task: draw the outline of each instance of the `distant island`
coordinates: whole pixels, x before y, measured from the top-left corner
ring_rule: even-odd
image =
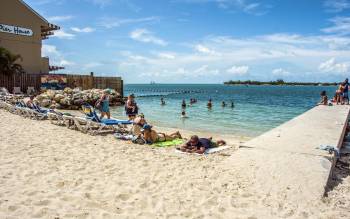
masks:
[[[285,82],[285,81],[281,79],[277,79],[279,80],[273,81],[265,82],[248,80],[244,81],[239,80],[235,81],[231,80],[223,83],[226,85],[269,85],[288,86],[335,86],[338,84],[336,83],[326,83],[316,82],[318,83],[312,82]]]

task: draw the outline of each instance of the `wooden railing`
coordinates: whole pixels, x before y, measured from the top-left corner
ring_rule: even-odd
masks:
[[[67,87],[80,87],[85,90],[87,89],[98,88],[102,89],[109,88],[114,89],[118,92],[123,96],[123,80],[119,77],[96,77],[92,75],[85,75],[67,74],[63,74],[67,79]],[[41,86],[41,78],[42,74],[15,74],[10,76],[0,73],[0,87],[5,87],[12,93],[14,87],[20,87],[22,92],[26,92],[29,87],[34,87],[36,91],[39,91]]]

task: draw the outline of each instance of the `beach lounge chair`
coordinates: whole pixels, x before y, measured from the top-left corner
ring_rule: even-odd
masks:
[[[35,88],[33,87],[28,87],[27,90],[27,95],[31,95],[35,93]]]
[[[48,117],[48,118],[52,124],[53,124],[61,126],[66,126],[67,128],[74,129],[75,127],[74,116],[65,114],[63,113],[52,110],[51,110],[47,113]]]
[[[108,119],[100,119],[95,110],[92,106],[88,104],[84,104],[82,107],[83,111],[86,116],[87,120],[87,131],[91,134],[95,135],[96,134],[102,134],[110,132],[114,133],[115,131],[126,132],[125,127],[127,125],[133,124],[132,123],[132,122],[128,120]]]
[[[20,87],[14,87],[13,90],[13,94],[17,95],[18,94],[23,94],[23,92],[22,92]]]
[[[47,109],[42,109],[38,106],[34,104],[32,109],[26,106],[26,104],[22,101],[18,101],[15,105],[13,111],[14,114],[20,115],[27,118],[38,120],[43,120],[47,118],[47,113],[50,111]]]

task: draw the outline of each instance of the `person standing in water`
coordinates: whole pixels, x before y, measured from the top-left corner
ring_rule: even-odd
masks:
[[[128,96],[128,99],[126,104],[125,107],[126,114],[128,115],[129,120],[133,120],[136,116],[138,113],[138,107],[136,101],[135,103],[135,98],[134,94],[132,94]]]
[[[186,108],[186,103],[184,99],[183,98],[182,104],[182,108]]]
[[[212,107],[212,99],[210,98],[207,104],[207,106],[210,110]]]
[[[105,115],[106,115],[109,120],[110,118],[109,101],[110,103],[109,96],[110,92],[107,88],[103,93],[99,101],[101,108],[101,118],[99,119],[103,119]]]
[[[227,105],[224,100],[223,102],[222,100],[222,107],[226,107]]]
[[[165,105],[165,102],[163,96],[161,99],[161,105]]]
[[[235,106],[233,101],[231,101],[231,108],[234,108]]]

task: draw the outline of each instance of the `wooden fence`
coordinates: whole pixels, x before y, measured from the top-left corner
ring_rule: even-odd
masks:
[[[12,93],[14,87],[20,87],[22,92],[27,92],[28,87],[34,87],[35,90],[40,90],[41,82],[40,74],[15,74],[10,76],[6,75],[0,73],[0,87],[4,87],[7,88],[10,93]]]
[[[80,87],[85,90],[87,89],[98,88],[103,89],[110,88],[115,90],[123,96],[123,80],[119,77],[95,77],[92,73],[89,75],[84,75],[66,74],[62,75],[67,78],[67,87]],[[8,76],[0,73],[0,87],[6,87],[12,94],[13,90],[13,87],[20,87],[22,92],[26,92],[28,87],[34,87],[39,92],[41,85],[41,74],[15,74],[11,76]]]

